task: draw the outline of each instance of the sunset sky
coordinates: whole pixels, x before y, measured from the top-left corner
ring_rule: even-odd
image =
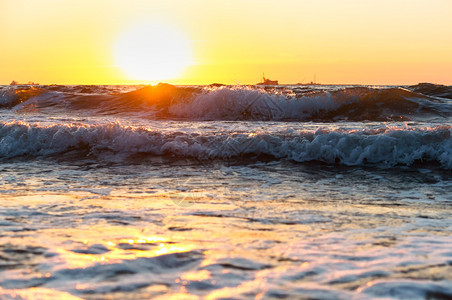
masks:
[[[281,83],[310,82],[316,76],[318,82],[329,84],[335,83],[380,84],[415,84],[422,81],[452,85],[452,0],[288,0],[270,1],[232,0],[226,1],[204,0],[166,0],[162,1],[140,0],[13,0],[0,0],[0,84],[8,84],[13,80],[21,82],[35,81],[44,84],[123,84],[167,82],[177,84],[207,84],[215,82],[230,84],[249,84],[260,82],[263,72],[271,79],[277,79]],[[151,65],[157,66],[149,71]]]

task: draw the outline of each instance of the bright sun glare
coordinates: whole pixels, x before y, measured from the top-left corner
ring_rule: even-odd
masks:
[[[114,46],[114,54],[115,64],[128,75],[131,79],[148,80],[166,80],[176,78],[191,62],[189,41],[182,33],[171,27],[161,24],[146,23],[134,26],[123,32],[117,40]]]

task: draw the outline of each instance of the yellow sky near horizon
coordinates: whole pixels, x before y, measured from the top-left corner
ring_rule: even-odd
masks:
[[[315,1],[295,0],[268,1],[234,0],[225,1],[203,0],[184,1],[180,0],[148,1],[142,0],[38,0],[0,0],[0,84],[8,84],[13,80],[21,82],[35,81],[44,84],[120,84],[155,83],[160,80],[146,80],[134,78],[118,65],[114,57],[114,45],[126,30],[141,22],[150,22],[173,28],[182,34],[189,42],[190,65],[175,77],[161,80],[176,84],[207,84],[215,82],[230,84],[251,84],[260,81],[263,71],[270,79],[277,79],[282,83],[308,82],[314,79],[314,73],[320,83],[393,84],[415,84],[422,81],[452,85],[452,0],[319,0]]]

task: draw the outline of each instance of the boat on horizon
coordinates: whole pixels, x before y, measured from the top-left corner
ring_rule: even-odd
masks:
[[[321,85],[321,83],[312,82],[312,81],[308,83],[300,84],[301,85]]]
[[[308,83],[298,83],[295,85],[321,85],[321,83],[317,83],[316,80],[316,73],[314,76],[314,81],[312,81]]]
[[[39,83],[31,82],[31,81],[25,84],[22,84],[14,80],[9,84],[13,86],[16,85],[40,85]]]
[[[263,72],[263,75],[262,82],[255,84],[258,85],[279,85],[278,80],[271,80],[267,78],[265,78],[265,74]]]

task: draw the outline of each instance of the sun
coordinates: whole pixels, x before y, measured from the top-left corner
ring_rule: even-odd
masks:
[[[141,23],[130,28],[121,33],[114,45],[113,54],[116,66],[118,67],[132,79],[149,81],[166,80],[177,78],[187,66],[191,64],[191,51],[189,40],[179,31],[172,27],[163,24],[151,23]]]

